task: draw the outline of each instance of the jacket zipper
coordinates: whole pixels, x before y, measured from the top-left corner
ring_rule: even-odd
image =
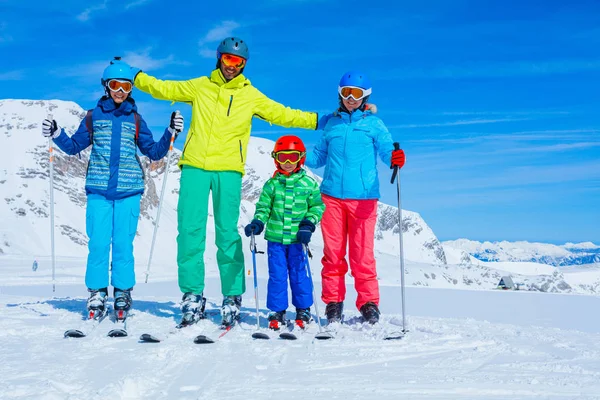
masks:
[[[239,141],[239,147],[241,162],[244,163],[243,153],[242,148],[242,143],[240,139]]]
[[[233,99],[233,95],[230,95],[230,100],[227,112],[227,116],[230,116],[230,112],[232,104]]]

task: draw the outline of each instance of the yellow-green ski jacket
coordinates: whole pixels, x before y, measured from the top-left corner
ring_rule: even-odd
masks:
[[[310,129],[316,129],[318,118],[316,113],[292,109],[270,99],[253,86],[242,74],[227,83],[219,69],[214,69],[209,78],[205,76],[185,81],[162,81],[141,72],[136,76],[135,83],[136,87],[158,99],[185,102],[192,104],[192,118],[179,166],[187,165],[211,171],[237,171],[244,174],[247,147],[251,130],[252,118],[256,116],[271,123],[282,126]]]

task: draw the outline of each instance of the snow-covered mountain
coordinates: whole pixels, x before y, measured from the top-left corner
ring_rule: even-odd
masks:
[[[534,262],[556,266],[580,265],[587,264],[600,263],[600,247],[591,242],[577,243],[579,244],[569,243],[560,246],[544,243],[531,243],[526,241],[510,242],[506,241],[496,242],[481,242],[464,239],[445,241],[443,245],[463,250],[474,257],[483,261],[513,261]]]
[[[0,162],[0,191],[4,205],[0,212],[3,223],[0,229],[0,254],[40,257],[50,254],[48,144],[41,134],[41,122],[49,113],[69,132],[74,132],[86,112],[74,102],[56,101],[2,100],[0,104],[0,141],[7,154]],[[60,256],[81,257],[86,256],[85,212],[86,198],[84,190],[85,173],[89,156],[89,150],[78,156],[67,156],[55,147],[55,187],[56,254]],[[242,211],[239,223],[240,229],[252,219],[254,207],[264,183],[273,173],[271,154],[273,141],[252,137],[248,154],[247,173],[244,178]],[[154,262],[172,271],[175,264],[176,210],[180,173],[176,165],[181,152],[176,149],[171,161]],[[443,248],[431,230],[417,213],[405,211],[403,225],[407,260],[440,265],[446,264]],[[146,188],[135,247],[138,260],[147,259],[166,160],[152,163],[143,156],[142,161],[146,174]],[[377,250],[390,255],[398,254],[398,234],[397,209],[380,203],[377,230]],[[214,261],[214,225],[210,214],[208,224],[207,263]],[[318,251],[322,246],[322,237],[317,232],[313,246]]]
[[[6,154],[0,160],[0,219],[0,258],[19,260],[8,264],[14,267],[16,276],[30,270],[34,258],[40,261],[40,270],[30,279],[46,279],[50,250],[48,143],[41,135],[41,122],[49,113],[69,132],[74,132],[86,112],[74,102],[61,101],[0,100],[0,143]],[[585,278],[571,279],[572,273],[514,265],[501,265],[479,261],[467,251],[442,244],[418,213],[404,210],[402,227],[406,265],[406,281],[408,285],[451,288],[493,289],[508,269],[525,288],[544,291],[594,293],[600,291],[600,277],[588,270]],[[87,238],[85,232],[85,211],[86,199],[84,186],[89,150],[78,156],[67,156],[55,147],[55,167],[54,182],[57,271],[64,278],[84,275]],[[171,161],[151,272],[151,280],[173,280],[177,277],[176,254],[177,212],[180,172],[176,165],[181,153],[176,149]],[[142,156],[146,177],[146,192],[142,199],[142,208],[135,245],[136,267],[139,282],[146,268],[166,161],[152,162]],[[240,231],[252,218],[254,207],[264,183],[272,174],[274,166],[270,154],[274,142],[260,138],[252,138],[249,146],[246,173],[243,182],[243,198],[239,224]],[[397,207],[379,203],[375,248],[378,264],[378,275],[382,283],[394,285],[400,283]],[[217,275],[214,221],[209,213],[205,259],[208,275]],[[312,262],[317,267],[322,254],[323,241],[319,228],[310,243],[315,257]],[[259,274],[266,275],[267,265],[265,256],[257,257]],[[262,250],[267,246],[261,237],[257,242]],[[247,266],[252,266],[250,253],[246,251]]]

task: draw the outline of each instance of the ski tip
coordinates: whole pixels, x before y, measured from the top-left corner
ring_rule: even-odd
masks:
[[[197,344],[205,344],[214,343],[214,340],[213,340],[208,337],[204,335],[199,335],[194,338],[194,343]]]
[[[293,334],[288,332],[284,332],[279,335],[280,338],[286,340],[297,340],[297,339],[296,335]]]
[[[384,336],[384,340],[398,340],[404,338],[406,333],[404,332],[395,332],[391,334],[385,337]]]
[[[64,338],[79,338],[87,336],[82,332],[82,331],[74,329],[69,330],[65,331],[64,336]]]
[[[257,339],[269,340],[270,338],[267,334],[260,332],[255,332],[252,334],[252,338]]]
[[[158,343],[162,341],[150,334],[142,334],[139,339],[141,341],[139,342],[150,343]]]
[[[123,329],[114,329],[110,331],[109,331],[107,335],[110,337],[124,337],[128,336],[127,331],[126,331]]]
[[[335,337],[330,333],[326,332],[322,332],[315,335],[315,338],[319,340],[327,340],[332,339]]]

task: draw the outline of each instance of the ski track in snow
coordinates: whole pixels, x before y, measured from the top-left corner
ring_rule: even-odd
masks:
[[[346,400],[358,398],[399,399],[600,399],[600,333],[526,325],[495,323],[467,318],[449,318],[410,316],[410,331],[404,339],[397,341],[382,341],[383,334],[399,329],[401,315],[385,315],[380,327],[368,327],[358,324],[340,327],[336,339],[320,342],[313,338],[318,329],[315,323],[295,341],[283,341],[270,332],[271,340],[253,340],[250,335],[255,329],[253,297],[245,296],[243,322],[214,344],[195,345],[192,338],[201,333],[217,339],[219,318],[217,304],[208,300],[209,319],[175,333],[174,325],[179,316],[176,302],[166,297],[135,296],[128,338],[109,338],[105,335],[115,323],[108,317],[85,339],[65,339],[61,336],[66,329],[79,327],[83,323],[85,299],[60,297],[48,300],[23,287],[28,296],[0,294],[0,382],[0,399],[112,399],[270,399],[283,394],[287,399],[325,398]],[[151,333],[166,340],[156,344],[138,342],[141,333]],[[477,303],[496,297],[473,291]],[[346,319],[357,320],[355,310],[346,310]],[[261,309],[261,326],[266,326],[266,309]],[[423,289],[434,295],[443,296],[443,290]],[[218,288],[218,279],[212,279],[210,285]],[[491,310],[499,304],[486,304]]]

